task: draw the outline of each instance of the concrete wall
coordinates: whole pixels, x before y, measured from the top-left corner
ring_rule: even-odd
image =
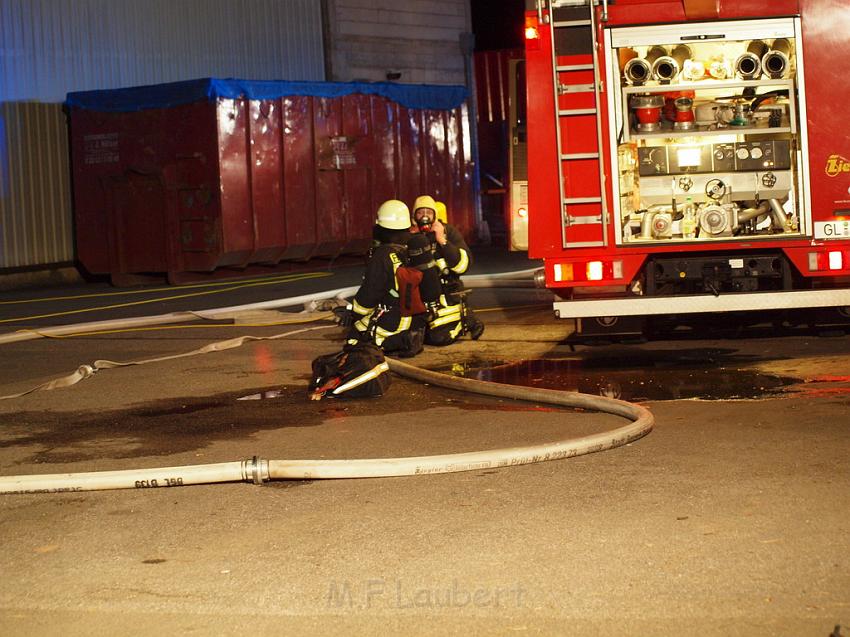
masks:
[[[460,42],[461,34],[472,32],[469,0],[325,0],[327,29],[326,36],[329,79],[337,81],[367,80],[372,81],[387,81],[387,72],[401,72],[400,83],[465,84],[464,57]]]

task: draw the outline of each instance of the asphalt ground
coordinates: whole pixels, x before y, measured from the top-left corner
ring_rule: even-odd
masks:
[[[429,349],[414,362],[446,371],[520,360],[569,360],[623,383],[630,377],[683,389],[671,399],[639,399],[654,412],[657,427],[645,438],[606,453],[513,468],[407,478],[283,482],[1,497],[0,634],[27,635],[277,634],[808,635],[827,637],[836,624],[850,624],[850,470],[850,337],[748,335],[738,339],[687,338],[591,347],[566,343],[573,325],[552,316],[546,291],[481,289],[471,295],[488,327],[480,341]],[[310,360],[340,347],[341,331],[325,322],[294,325],[200,325],[2,344],[0,395],[22,391],[99,358],[127,361],[183,352],[242,334],[269,336],[304,328],[322,328],[221,352],[99,372],[74,386],[0,401],[0,472],[6,475],[159,467],[231,461],[258,455],[274,459],[408,456],[524,445],[604,430],[624,423],[615,416],[470,395],[395,378],[386,396],[372,401],[307,401]],[[792,380],[749,399],[694,400],[691,393],[755,373]],[[313,290],[314,280],[267,286],[278,299]],[[218,306],[265,300],[250,289],[215,296]],[[154,313],[199,307],[188,297],[145,309]],[[236,400],[268,389],[281,392],[269,400]],[[69,307],[58,302],[44,302],[49,311]],[[569,377],[566,390],[582,381]]]
[[[77,285],[6,291],[0,291],[0,334],[9,331],[67,324],[236,306],[288,298],[359,285],[364,267],[350,258],[345,265],[317,260],[299,271],[199,281],[182,285],[150,284],[117,289],[105,281]],[[490,249],[476,250],[475,259],[468,274],[488,274],[539,267],[541,262],[528,260],[526,253],[507,253]],[[293,307],[282,311],[301,311],[303,307]]]

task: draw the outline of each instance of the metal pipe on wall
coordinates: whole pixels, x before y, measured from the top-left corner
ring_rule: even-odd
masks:
[[[788,223],[788,218],[781,203],[776,199],[769,199],[770,214],[774,227],[781,230],[785,228]]]

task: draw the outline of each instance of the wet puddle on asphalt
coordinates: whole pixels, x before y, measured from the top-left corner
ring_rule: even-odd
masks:
[[[434,369],[443,373],[473,379],[520,386],[572,391],[633,401],[654,401],[694,399],[711,400],[757,399],[784,395],[807,396],[850,396],[850,376],[836,376],[824,375],[806,379],[762,372],[747,366],[758,361],[757,357],[741,355],[734,349],[707,349],[637,350],[604,353],[580,357],[531,359],[511,362],[474,358]],[[283,393],[277,390],[267,390],[235,398],[240,401],[258,401],[280,398]]]
[[[236,399],[240,401],[249,400],[262,400],[278,398],[283,394],[283,390],[267,390],[259,393],[250,394]]]
[[[530,387],[574,391],[632,401],[696,399],[711,400],[746,399],[762,398],[784,394],[791,386],[803,383],[802,379],[765,373],[733,365],[718,364],[717,357],[684,356],[654,357],[650,361],[643,352],[639,357],[645,360],[620,360],[616,358],[590,359],[575,358],[557,359],[535,359],[510,362],[473,360],[455,364],[440,371],[467,378]]]

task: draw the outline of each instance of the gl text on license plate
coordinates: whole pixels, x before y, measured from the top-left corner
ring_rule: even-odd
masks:
[[[845,238],[850,238],[850,220],[835,220],[837,221],[815,222],[814,233],[816,239]]]

